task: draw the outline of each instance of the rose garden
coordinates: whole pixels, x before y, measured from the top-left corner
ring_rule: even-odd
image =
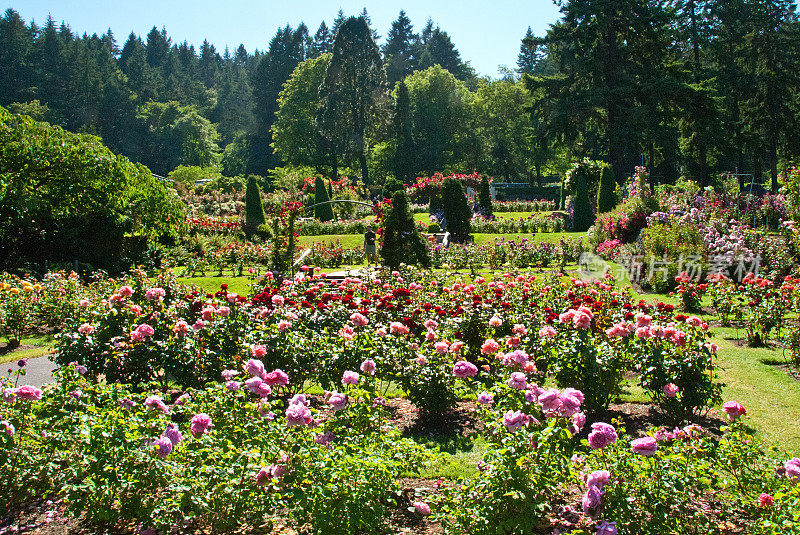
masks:
[[[695,2],[613,2],[559,1],[562,17],[542,39],[527,31],[518,66],[498,80],[479,76],[432,22],[417,36],[403,11],[380,49],[368,15],[338,19],[332,33],[281,28],[266,52],[217,54],[207,41],[200,55],[154,28],[145,43],[133,34],[120,52],[111,34],[78,37],[65,25],[27,26],[11,8],[0,19],[0,320],[0,535],[225,533],[525,535],[800,534],[800,169],[795,117],[800,115],[800,67],[789,50],[800,50],[800,21],[788,6],[783,23],[761,21],[770,10],[742,0],[745,23],[721,1],[695,13]],[[108,69],[77,103],[53,97],[52,80],[91,79],[43,72],[56,67]],[[763,34],[776,38],[786,62],[765,58]],[[408,29],[408,73],[391,45]],[[39,56],[61,46],[61,61],[43,64]]]

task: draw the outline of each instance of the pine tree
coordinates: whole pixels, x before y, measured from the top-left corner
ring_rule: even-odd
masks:
[[[483,176],[481,180],[480,188],[478,194],[478,202],[482,215],[487,219],[494,219],[492,208],[491,191],[489,181],[487,177]]]
[[[408,196],[403,189],[394,193],[392,197],[392,208],[386,220],[382,238],[380,254],[384,264],[391,269],[397,269],[401,263],[421,265],[428,268],[430,262],[427,247],[415,224],[413,217],[408,208]]]
[[[341,26],[347,18],[344,13],[342,9],[339,9],[331,29],[331,44],[336,36]]]
[[[317,176],[315,180],[315,218],[322,222],[330,221],[334,219],[332,205],[329,203],[330,199],[329,194],[322,177]]]
[[[260,193],[260,189],[257,184],[253,176],[250,176],[247,183],[245,195],[245,226],[248,233],[252,233],[265,223],[266,219]]]
[[[607,164],[603,164],[602,168],[597,200],[598,213],[603,213],[613,210],[617,203],[616,192],[615,190],[616,184],[611,167]]]
[[[397,19],[393,22],[385,43],[382,48],[386,67],[387,81],[390,88],[394,87],[397,82],[402,80],[412,72],[413,44],[416,38],[414,34],[410,19],[406,15],[405,11],[401,10]]]
[[[574,201],[573,224],[573,230],[576,232],[584,232],[588,230],[594,222],[594,217],[589,196],[587,181],[584,173],[578,173],[576,177],[576,188]]]
[[[315,58],[323,54],[330,52],[332,48],[333,36],[326,24],[323,20],[315,34],[309,51],[309,55],[311,58]]]
[[[450,241],[456,243],[464,243],[468,240],[470,232],[470,227],[471,211],[468,205],[465,193],[461,183],[457,178],[449,177],[445,179],[442,187],[441,196],[444,214],[446,230],[450,233]]]
[[[529,26],[520,48],[517,61],[517,73],[532,75],[535,70],[540,58],[535,47],[531,42],[534,38],[534,34]]]

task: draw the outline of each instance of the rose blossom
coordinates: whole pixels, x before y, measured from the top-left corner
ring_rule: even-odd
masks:
[[[168,438],[163,436],[154,441],[153,445],[155,446],[158,457],[162,459],[166,458],[170,454],[173,449],[173,442]]]
[[[412,504],[416,512],[421,515],[426,516],[430,515],[431,511],[430,506],[426,503],[421,501],[417,501]]]
[[[288,426],[296,426],[309,425],[313,420],[311,412],[303,403],[291,403],[285,412],[286,420]]]
[[[245,363],[244,367],[248,374],[249,374],[253,377],[261,377],[264,375],[265,371],[264,365],[262,361],[257,359],[250,359]],[[253,353],[256,353],[256,347],[264,347],[262,346],[257,346],[253,349]]]
[[[481,353],[486,355],[493,354],[497,352],[499,348],[499,344],[493,338],[489,338],[482,344],[481,349]]]
[[[464,361],[458,361],[453,367],[453,372],[452,372],[455,377],[463,379],[468,377],[472,377],[476,376],[478,371],[476,366],[470,362]]]
[[[747,414],[746,410],[739,402],[735,401],[730,401],[723,404],[723,410],[726,414],[729,421],[734,422],[741,416]]]
[[[170,422],[165,430],[161,436],[169,439],[173,446],[175,446],[183,440],[182,435],[176,423]]]
[[[152,410],[161,410],[165,414],[169,413],[169,409],[163,401],[161,397],[155,395],[151,395],[146,398],[144,403],[145,407],[146,407]]]
[[[552,339],[557,335],[556,331],[553,327],[549,325],[544,325],[539,331],[539,336],[542,338]]]
[[[617,535],[618,531],[615,522],[610,522],[603,520],[597,530],[596,535]]]
[[[596,422],[591,425],[592,430],[588,437],[589,444],[594,449],[602,449],[616,441],[618,437],[615,428],[609,424],[601,422]]]
[[[356,327],[362,327],[367,325],[369,323],[367,318],[363,314],[355,312],[350,317],[350,319]]]
[[[593,472],[588,476],[587,481],[587,487],[596,486],[602,490],[610,481],[610,472],[607,470],[598,470]]]
[[[271,372],[267,373],[264,377],[264,381],[271,386],[285,386],[289,385],[289,378],[287,374],[280,369],[276,369]]]
[[[508,381],[507,384],[512,388],[520,390],[525,390],[527,387],[526,377],[524,373],[520,372],[512,372]]]
[[[501,327],[503,322],[501,318],[495,315],[489,321],[489,326],[496,328]]]
[[[360,376],[357,372],[351,371],[344,371],[342,379],[342,385],[354,385],[358,383]]]
[[[370,375],[374,375],[376,368],[376,364],[372,359],[367,359],[362,362],[360,366],[360,370],[364,373]]]
[[[512,432],[521,427],[525,424],[526,416],[519,411],[507,411],[503,417],[503,424],[508,430],[508,431]]]
[[[334,392],[329,395],[328,402],[335,411],[343,410],[347,407],[348,403],[348,399],[347,395],[338,392]]]
[[[257,485],[261,486],[265,486],[271,479],[271,470],[267,467],[261,467],[254,477]]]
[[[793,479],[800,479],[800,458],[793,458],[787,461],[786,461],[784,465],[786,476]]]
[[[680,390],[678,386],[673,383],[669,383],[663,387],[664,395],[668,398],[675,398]]]
[[[13,437],[13,436],[15,432],[15,428],[11,422],[5,420],[1,420],[3,421],[0,421],[0,428],[3,428],[3,432],[9,437]]]
[[[210,416],[204,413],[200,413],[191,418],[190,432],[194,438],[198,438],[210,431],[210,429],[213,425]]]
[[[770,494],[766,493],[762,493],[759,497],[759,507],[763,508],[772,506],[774,503],[774,498]]]
[[[652,437],[644,437],[639,439],[633,440],[631,443],[631,449],[636,453],[645,456],[650,456],[654,455],[657,449],[657,441]]]
[[[16,389],[16,395],[20,400],[25,401],[37,401],[41,400],[42,396],[42,392],[39,388],[29,385],[25,385]]]
[[[587,490],[582,500],[582,506],[585,514],[594,517],[602,503],[602,490],[596,486],[590,486]]]
[[[487,405],[487,406],[492,404],[494,399],[492,394],[488,392],[485,391],[480,393],[477,397],[477,402],[483,405]]]
[[[78,332],[81,334],[90,335],[94,331],[94,327],[88,323],[84,323],[78,327]]]

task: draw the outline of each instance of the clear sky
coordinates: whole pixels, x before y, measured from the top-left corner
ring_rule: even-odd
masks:
[[[399,2],[356,0],[257,1],[253,0],[126,0],[21,0],[14,2],[6,1],[3,10],[10,7],[18,11],[26,22],[34,20],[41,25],[49,13],[59,23],[63,20],[78,34],[102,33],[111,27],[121,47],[131,30],[143,37],[154,26],[165,27],[173,42],[187,41],[197,47],[207,38],[221,53],[227,44],[232,49],[242,42],[251,54],[256,48],[264,51],[278,27],[289,24],[294,27],[304,21],[313,35],[322,19],[330,26],[340,7],[348,15],[358,14],[365,6],[376,29],[383,40],[400,9],[404,9],[410,18],[416,32],[420,31],[429,17],[450,35],[461,55],[482,75],[496,76],[498,65],[515,66],[521,40],[529,25],[536,35],[542,35],[559,16],[558,9],[551,0],[452,0],[442,1],[406,0]]]

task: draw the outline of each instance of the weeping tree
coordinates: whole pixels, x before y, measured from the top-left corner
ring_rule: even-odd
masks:
[[[430,264],[427,247],[415,224],[413,217],[408,208],[408,197],[405,191],[401,190],[394,193],[392,197],[392,208],[386,220],[380,253],[385,265],[395,270],[401,263],[412,264],[418,264],[428,268]]]
[[[367,160],[367,129],[376,122],[375,117],[385,99],[386,77],[379,48],[375,42],[367,21],[362,16],[349,18],[340,25],[334,41],[332,55],[319,91],[322,104],[319,123],[324,145],[330,157],[334,175],[332,179],[336,179],[340,151],[358,158],[362,173],[362,180],[365,185],[370,184]]]

